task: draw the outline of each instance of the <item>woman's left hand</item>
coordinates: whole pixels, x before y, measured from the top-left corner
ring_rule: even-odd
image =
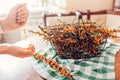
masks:
[[[34,45],[31,44],[27,47],[29,48],[24,48],[13,45],[9,45],[9,47],[7,49],[6,53],[8,53],[10,55],[21,58],[29,57],[33,55],[35,51]]]

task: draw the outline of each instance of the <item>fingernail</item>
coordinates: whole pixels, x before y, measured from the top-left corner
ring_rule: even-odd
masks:
[[[18,13],[18,17],[19,16],[22,14]]]
[[[17,19],[20,19],[20,17],[17,17]]]

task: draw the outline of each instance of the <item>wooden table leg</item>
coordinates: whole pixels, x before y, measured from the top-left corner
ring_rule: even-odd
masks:
[[[115,77],[116,79],[114,80],[120,80],[120,51],[118,51],[115,58]]]

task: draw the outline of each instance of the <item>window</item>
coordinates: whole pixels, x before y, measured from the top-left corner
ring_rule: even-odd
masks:
[[[66,6],[66,0],[3,0],[0,4],[0,13],[5,13],[9,11],[12,6],[18,3],[27,3],[28,8],[31,10],[36,10],[37,12],[37,10],[41,11],[45,11],[55,13],[61,12],[65,12]]]
[[[29,7],[33,7],[31,6],[35,5],[36,1],[35,3],[35,0],[3,0],[0,4],[0,13],[5,13],[9,11],[11,7],[17,4],[18,3],[27,3],[28,8]]]
[[[120,0],[114,0],[114,11],[120,11]]]

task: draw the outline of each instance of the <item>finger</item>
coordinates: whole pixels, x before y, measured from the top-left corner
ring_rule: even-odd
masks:
[[[23,22],[22,21],[26,22],[28,18],[28,15],[24,13],[20,14],[19,14],[16,19],[18,23],[19,22]]]
[[[28,18],[28,12],[26,11],[24,11],[17,14],[17,20],[23,19],[27,20]]]
[[[33,44],[31,44],[26,48],[23,49],[26,50],[31,50],[33,53],[35,50],[35,48]]]
[[[21,16],[16,18],[17,20],[18,21],[22,19],[28,20],[27,19],[29,18],[25,15],[23,15]]]
[[[35,49],[34,45],[30,44],[28,48],[30,51],[31,49],[33,53],[35,51]]]
[[[17,19],[17,23],[21,23],[22,22],[23,23],[27,21],[27,18],[23,18],[25,19]]]
[[[17,23],[19,26],[20,27],[24,25],[26,23],[24,22],[17,22]]]
[[[19,15],[18,14],[17,19],[28,18],[28,15],[24,14],[25,15]]]
[[[28,10],[26,6],[24,6],[19,8],[18,7],[17,12],[26,11]]]
[[[22,56],[24,57],[28,57],[33,55],[35,53],[30,50],[25,50]]]
[[[21,11],[17,11],[17,16],[19,17],[23,15],[26,15],[28,18],[29,12],[28,10],[19,10]]]

